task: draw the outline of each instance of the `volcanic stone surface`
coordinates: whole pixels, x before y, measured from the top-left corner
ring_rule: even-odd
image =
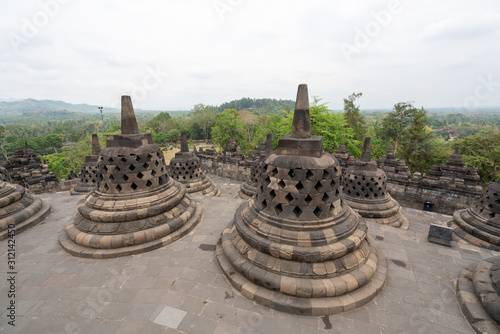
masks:
[[[17,234],[33,226],[38,224],[46,218],[50,213],[50,205],[44,204],[38,196],[34,196],[27,193],[24,187],[3,181],[0,181],[0,241],[9,237],[9,230],[14,230],[16,235]]]
[[[496,183],[491,183],[485,188],[481,197],[475,205],[466,209],[458,210],[453,213],[453,219],[447,223],[454,229],[455,235],[474,245],[497,251],[500,251],[500,181]]]
[[[500,333],[500,256],[496,256],[479,262],[474,266],[470,266],[462,271],[459,276],[456,287],[458,300],[463,313],[473,328],[478,333]]]
[[[307,85],[300,85],[298,90],[292,134],[280,138],[277,151],[268,155],[263,162],[255,196],[237,209],[233,219],[223,232],[216,250],[216,256],[221,269],[233,286],[245,297],[263,305],[285,312],[304,315],[326,315],[352,310],[372,300],[383,287],[386,279],[386,262],[382,254],[376,250],[371,239],[367,237],[367,227],[363,219],[342,200],[341,170],[337,161],[332,155],[323,152],[322,137],[310,135]]]
[[[191,194],[197,194],[211,196],[220,196],[220,191],[206,175],[202,168],[200,158],[196,156],[194,152],[189,152],[186,134],[182,132],[181,137],[181,151],[176,153],[174,158],[170,162],[170,176],[175,180],[186,186],[187,192]]]
[[[98,161],[97,183],[96,188],[79,203],[77,213],[61,232],[59,241],[63,248],[74,256],[94,258],[109,258],[145,252],[167,245],[187,234],[200,221],[202,213],[201,206],[188,195],[185,187],[168,176],[163,154],[158,146],[153,144],[151,134],[139,134],[130,96],[122,96],[122,134],[107,136],[107,147],[101,151]]]
[[[377,167],[377,162],[370,159],[370,137],[365,138],[362,156],[360,160],[356,160],[354,166],[348,167],[344,174],[343,182],[343,197],[349,206],[360,214],[363,218],[372,220],[378,223],[408,229],[409,225],[408,219],[399,212],[401,208],[398,202],[392,198],[386,189],[387,178],[385,172]]]
[[[92,154],[85,157],[85,162],[82,164],[80,176],[80,181],[70,192],[71,195],[80,195],[88,193],[96,188],[97,180],[97,164],[99,156],[101,150],[97,134],[92,134]]]
[[[258,151],[260,154],[252,164],[251,169],[251,173],[250,177],[246,182],[242,183],[239,194],[240,198],[248,199],[252,197],[256,194],[256,189],[258,181],[260,177],[261,170],[261,166],[266,156],[272,152],[272,134],[267,134],[266,144],[265,142],[265,148],[259,147]],[[259,146],[264,146],[264,142],[262,145]]]

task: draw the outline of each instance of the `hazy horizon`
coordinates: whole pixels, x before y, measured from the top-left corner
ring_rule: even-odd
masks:
[[[75,104],[83,103],[119,108],[121,95],[131,95],[136,108],[152,110],[190,110],[195,104],[217,105],[244,97],[287,99],[294,100],[298,83],[308,83],[310,96],[320,96],[334,111],[342,108],[344,98],[354,92],[362,92],[363,96],[356,102],[363,109],[386,109],[401,101],[414,101],[415,106],[429,108],[480,108],[500,106],[500,69],[497,65],[500,52],[496,42],[500,37],[500,2],[492,0],[479,2],[443,0],[438,3],[429,0],[373,1],[350,2],[346,0],[331,2],[324,0],[309,2],[294,0],[283,3],[265,1],[221,0],[150,1],[139,3],[130,0],[98,2],[94,0],[80,2],[65,0],[29,0],[21,2],[5,2],[0,15],[1,46],[3,51],[0,55],[0,96],[6,98],[26,98],[59,100]]]

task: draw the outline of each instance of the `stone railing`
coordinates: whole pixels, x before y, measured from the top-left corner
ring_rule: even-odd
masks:
[[[214,174],[223,177],[229,178],[243,182],[250,178],[251,172],[251,166],[253,161],[242,156],[241,157],[210,154],[206,154],[198,152],[197,155],[200,159],[205,172]]]
[[[423,209],[425,201],[434,202],[433,211],[451,215],[455,210],[462,209],[472,206],[482,193],[483,188],[477,184],[469,182],[464,182],[464,179],[441,176],[440,178],[423,177],[413,178],[408,173],[398,172],[398,167],[396,167],[396,172],[387,171],[387,190],[391,195],[395,199],[403,206],[418,209]],[[246,181],[250,176],[253,159],[213,154],[207,154],[204,152],[198,152],[197,155],[201,160],[203,168],[206,172],[240,181]],[[343,168],[350,165],[350,162],[344,161],[340,161]],[[382,165],[382,169],[387,170]]]

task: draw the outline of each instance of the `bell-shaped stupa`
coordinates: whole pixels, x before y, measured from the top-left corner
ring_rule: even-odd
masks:
[[[265,148],[259,150],[260,156],[251,164],[251,174],[249,179],[241,185],[239,194],[241,198],[245,199],[249,199],[255,195],[256,191],[257,184],[260,177],[261,170],[261,166],[266,156],[272,152],[272,134],[267,134],[267,136],[265,144]]]
[[[0,241],[15,235],[33,226],[38,224],[46,218],[50,213],[51,206],[45,203],[39,197],[27,193],[25,188],[22,186],[3,181],[0,181]]]
[[[376,161],[371,160],[370,151],[370,146],[371,138],[366,136],[363,148],[361,159],[355,161],[354,165],[348,168],[344,173],[343,186],[343,196],[348,205],[366,219],[378,223],[408,229],[409,225],[408,219],[404,215],[400,213],[400,204],[390,196],[386,189],[387,177],[385,172],[377,167]]]
[[[367,236],[367,225],[342,199],[341,170],[337,161],[332,155],[323,151],[322,136],[311,136],[307,85],[299,85],[291,134],[284,136],[279,140],[277,151],[268,155],[263,162],[255,196],[237,209],[234,218],[222,233],[216,252],[216,256],[223,272],[236,290],[240,291],[243,296],[256,302],[283,312],[306,315],[325,315],[348,311],[361,306],[373,299],[382,288],[386,278],[386,264],[382,254],[377,252],[372,240]]]
[[[500,182],[488,184],[484,190],[480,199],[471,207],[462,210],[458,210],[453,213],[453,219],[447,223],[454,229],[455,235],[474,245],[493,250],[500,251]]]
[[[220,191],[206,175],[202,168],[200,158],[195,155],[194,152],[189,152],[186,133],[181,133],[181,151],[176,153],[174,158],[170,162],[170,176],[175,180],[185,185],[187,192],[191,194],[197,194],[211,196],[220,196]]]
[[[97,164],[99,156],[101,150],[97,134],[92,134],[92,154],[85,157],[85,162],[81,165],[80,181],[74,188],[70,190],[70,195],[80,195],[88,193],[96,188],[97,181]]]
[[[94,258],[109,258],[134,254],[149,251],[169,244],[179,239],[195,227],[201,218],[201,206],[187,194],[185,186],[175,181],[168,176],[163,154],[160,148],[153,143],[151,134],[139,132],[130,96],[122,96],[121,134],[107,135],[107,147],[102,150],[99,156],[96,188],[79,203],[77,212],[60,234],[59,241],[63,248],[74,256]]]

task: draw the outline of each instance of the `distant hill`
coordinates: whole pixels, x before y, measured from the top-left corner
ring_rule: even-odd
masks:
[[[34,112],[57,111],[68,111],[88,113],[92,112],[93,113],[98,112],[98,106],[85,104],[73,104],[62,101],[46,100],[38,100],[30,98],[18,101],[6,102],[4,101],[0,102],[0,116],[12,116],[21,115],[25,113]],[[106,108],[108,112],[119,112],[119,109]]]

